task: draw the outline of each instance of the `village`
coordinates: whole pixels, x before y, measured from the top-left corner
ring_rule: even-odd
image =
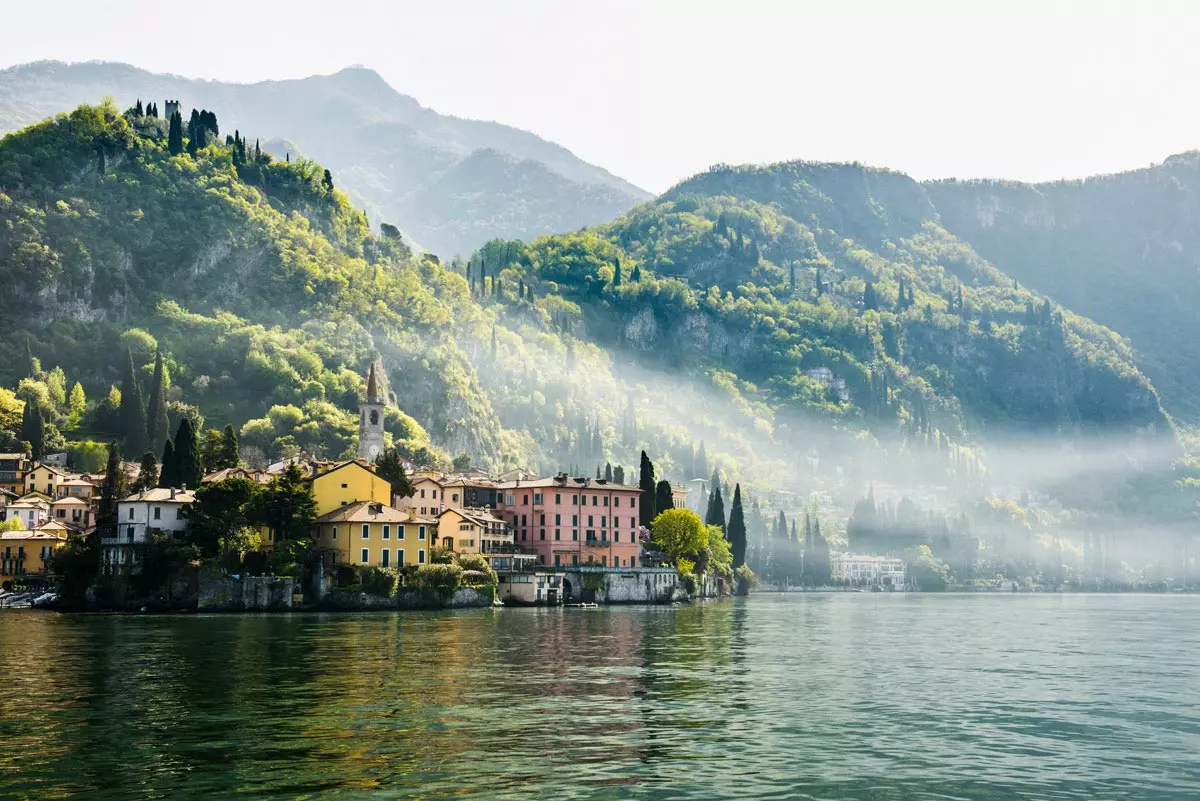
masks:
[[[540,475],[518,468],[494,475],[469,467],[447,472],[405,462],[406,490],[400,494],[375,464],[384,452],[383,406],[372,364],[359,417],[358,453],[354,459],[338,461],[294,456],[255,470],[242,464],[205,473],[198,486],[144,486],[117,499],[114,523],[98,531],[99,507],[106,474],[69,471],[62,454],[35,461],[20,453],[0,454],[0,592],[0,605],[20,605],[55,596],[55,553],[75,539],[92,537],[99,542],[99,576],[114,579],[138,575],[155,537],[182,538],[199,493],[234,478],[267,487],[285,474],[298,475],[312,503],[311,533],[317,575],[309,590],[318,600],[345,586],[360,587],[364,570],[402,571],[448,560],[494,574],[493,602],[515,604],[669,602],[730,593],[734,588],[731,576],[690,577],[692,563],[682,564],[655,544],[643,506],[645,489],[607,476]],[[904,560],[861,554],[831,553],[831,578],[836,586],[905,588]],[[661,512],[669,508],[703,510],[708,482],[698,477],[685,485],[661,482],[650,501]],[[284,535],[270,526],[260,526],[256,550],[270,552]],[[291,608],[293,599],[274,592],[257,606]],[[135,485],[139,463],[123,462],[125,485]],[[303,592],[297,580],[285,596]]]

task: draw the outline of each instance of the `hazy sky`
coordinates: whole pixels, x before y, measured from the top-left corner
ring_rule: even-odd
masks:
[[[718,162],[759,162],[789,159],[855,160],[905,171],[919,178],[951,176],[1045,179],[1138,167],[1200,145],[1200,2],[1103,2],[787,0],[642,0],[428,0],[424,2],[318,2],[295,0],[203,5],[158,0],[19,2],[0,0],[0,67],[38,59],[115,60],[192,77],[247,81],[331,72],[355,63],[376,69],[395,88],[442,112],[499,121],[534,131],[653,191]]]

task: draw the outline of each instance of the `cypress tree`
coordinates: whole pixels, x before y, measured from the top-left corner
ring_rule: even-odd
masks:
[[[146,417],[147,423],[147,440],[146,445],[151,454],[161,451],[162,443],[170,437],[169,424],[166,403],[166,392],[163,359],[160,350],[156,355],[154,372],[147,407]]]
[[[635,283],[640,281],[642,276],[641,275],[640,265],[635,264],[630,276],[631,281],[635,282]]]
[[[125,494],[125,477],[121,467],[121,454],[118,445],[115,441],[108,444],[108,458],[97,509],[96,527],[92,537],[96,538],[116,536],[118,519],[118,502]]]
[[[240,464],[240,460],[239,443],[236,434],[231,424],[227,424],[222,431],[221,440],[219,464],[219,469],[234,468]]]
[[[710,492],[713,493],[721,491],[721,484],[719,475],[717,470],[714,468],[710,482]]]
[[[611,462],[607,462],[605,468],[605,472],[604,477],[607,483],[612,483],[614,479],[614,473],[613,468]]]
[[[648,527],[655,516],[656,484],[654,466],[644,449],[641,453],[640,465],[639,486],[641,493],[639,516],[639,525]]]
[[[156,487],[158,484],[159,475],[158,462],[153,453],[148,452],[143,455],[140,464],[139,473],[134,485],[130,487],[132,492],[141,492]]]
[[[325,168],[323,178],[323,186],[328,194],[332,194],[334,190],[334,185],[331,172]]]
[[[27,377],[32,378],[36,378],[40,365],[32,354],[31,343],[30,337],[26,334],[25,341],[26,349],[25,360],[27,368]]]
[[[172,440],[167,439],[164,446],[158,483],[159,487],[166,488],[177,487],[179,483],[178,476],[178,468]]]
[[[747,536],[742,499],[740,489],[740,484],[736,484],[734,493],[727,531],[727,537],[730,543],[733,559],[733,565],[736,568],[746,563]]]
[[[622,277],[622,268],[619,255],[614,258],[614,275],[612,283],[614,287],[618,287],[621,285]]]
[[[625,475],[623,466],[617,465],[613,471],[613,482],[620,485],[625,485]]]
[[[25,403],[22,420],[21,437],[30,444],[31,457],[36,460],[43,456],[44,446],[44,421],[40,405],[31,396]]]
[[[171,117],[169,122],[168,143],[168,152],[173,156],[177,156],[183,152],[183,125],[182,118],[179,112],[175,112]]]
[[[701,440],[695,462],[694,477],[703,477],[708,475],[709,469],[705,443]]]
[[[125,449],[132,454],[144,450],[147,427],[145,408],[136,375],[131,351],[127,350],[126,368],[122,383],[119,416]]]
[[[670,484],[668,480],[664,479],[659,481],[656,486],[655,501],[655,509],[656,515],[674,508],[673,498]]]
[[[184,417],[181,421],[176,433],[174,448],[178,486],[195,489],[200,486],[203,475],[203,465],[197,435],[190,418]]]
[[[135,109],[135,115],[140,117],[144,116],[144,111],[142,102],[139,97],[136,102]]]
[[[718,526],[724,529],[726,525],[725,513],[723,499],[721,489],[718,484],[714,484],[714,488],[710,495],[705,520],[705,524]]]

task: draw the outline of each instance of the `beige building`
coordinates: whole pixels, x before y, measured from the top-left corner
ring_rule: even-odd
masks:
[[[515,550],[513,532],[507,521],[493,514],[490,510],[481,508],[469,508],[457,509],[451,508],[445,510],[438,519],[438,544],[442,547],[457,553],[480,553],[490,557],[495,554],[510,554]]]

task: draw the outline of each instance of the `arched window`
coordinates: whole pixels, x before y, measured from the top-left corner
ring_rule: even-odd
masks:
[[[371,410],[370,415],[370,424],[374,426],[374,425],[378,425],[379,419],[378,410]]]

